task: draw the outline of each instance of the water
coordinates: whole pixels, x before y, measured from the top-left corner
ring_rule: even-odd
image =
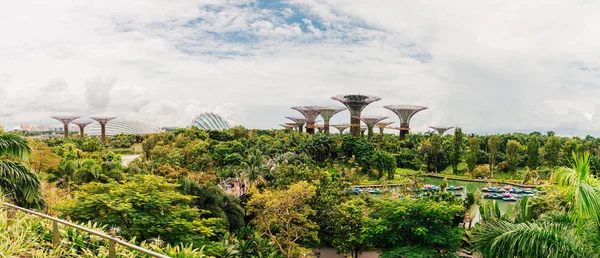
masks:
[[[463,200],[468,192],[473,192],[478,189],[480,190],[484,187],[490,186],[486,183],[474,182],[461,181],[453,180],[447,180],[449,186],[463,186],[463,190],[453,191],[448,191],[454,193],[461,193],[461,197],[455,197]],[[499,208],[502,214],[512,215],[514,206],[519,202],[507,202],[500,200],[493,200],[498,202]],[[435,178],[423,177],[423,184],[431,184],[439,186],[443,179]],[[479,210],[477,209],[475,216],[473,219],[474,224],[480,220]],[[398,191],[398,189],[391,188],[392,191]],[[501,183],[499,186],[503,186]]]

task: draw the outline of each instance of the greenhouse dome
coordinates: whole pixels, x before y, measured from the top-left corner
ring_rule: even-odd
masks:
[[[116,119],[109,121],[106,125],[106,136],[112,136],[120,134],[148,134],[159,133],[163,131],[159,126],[142,121],[137,120],[123,119],[116,118]],[[89,125],[86,129],[86,134],[92,136],[96,136],[100,135],[101,129],[99,123],[94,123]]]
[[[203,130],[225,130],[230,128],[229,123],[222,117],[215,113],[205,112],[207,113],[202,113],[195,117],[189,126],[190,127],[197,127]]]

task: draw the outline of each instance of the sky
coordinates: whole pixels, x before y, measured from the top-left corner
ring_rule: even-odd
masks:
[[[362,114],[388,116],[398,127],[398,117],[381,106],[393,104],[412,104],[428,106],[428,110],[415,115],[411,124],[413,131],[428,131],[427,126],[461,126],[464,132],[482,133],[546,131],[551,130],[563,135],[600,135],[600,86],[600,36],[597,27],[600,22],[600,2],[571,0],[490,1],[344,0],[92,0],[14,1],[0,0],[0,124],[10,128],[23,124],[58,124],[51,115],[108,116],[142,120],[164,126],[186,126],[200,112],[217,112],[233,124],[253,128],[278,128],[278,124],[288,122],[284,117],[301,115],[289,107],[301,105],[342,105],[329,97],[340,94],[365,94],[381,96],[382,100],[368,106]],[[332,118],[332,123],[348,123],[349,113],[344,111]]]

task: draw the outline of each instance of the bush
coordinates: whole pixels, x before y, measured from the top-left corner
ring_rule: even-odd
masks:
[[[481,177],[483,178],[488,177],[491,175],[489,166],[487,165],[477,165],[472,174],[472,177],[477,178]]]

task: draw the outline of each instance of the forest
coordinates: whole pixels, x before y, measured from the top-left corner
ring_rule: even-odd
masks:
[[[149,249],[175,257],[318,257],[320,248],[333,248],[340,254],[355,257],[366,251],[380,252],[380,257],[455,257],[465,253],[478,253],[485,257],[597,257],[600,246],[600,184],[596,177],[600,169],[600,137],[559,137],[551,131],[543,134],[539,132],[483,135],[463,134],[461,127],[444,136],[431,132],[410,134],[403,140],[392,134],[376,134],[371,138],[321,133],[309,134],[286,130],[259,130],[236,127],[223,131],[205,131],[194,128],[184,128],[152,135],[120,135],[109,137],[106,144],[94,137],[39,140],[28,139],[16,134],[0,133],[0,187],[4,201],[79,223]],[[47,222],[19,213],[14,219],[6,208],[0,209],[0,256],[69,257],[106,256],[107,249],[103,240],[67,228],[61,231],[63,242],[62,248],[51,248],[51,227]],[[500,212],[497,201],[484,199],[481,192],[475,191],[460,199],[444,190],[416,198],[413,190],[421,189],[423,177],[438,176],[457,179],[481,179],[532,185],[547,194],[540,197],[520,199],[510,214]],[[380,194],[355,194],[351,187],[361,185],[382,185],[385,189],[390,183],[407,186],[397,192],[385,191]],[[120,257],[145,257],[125,248],[118,248]],[[125,164],[123,157],[134,152],[137,158]],[[477,223],[469,223],[477,212],[481,218]],[[14,224],[18,230],[9,230],[11,218]]]

